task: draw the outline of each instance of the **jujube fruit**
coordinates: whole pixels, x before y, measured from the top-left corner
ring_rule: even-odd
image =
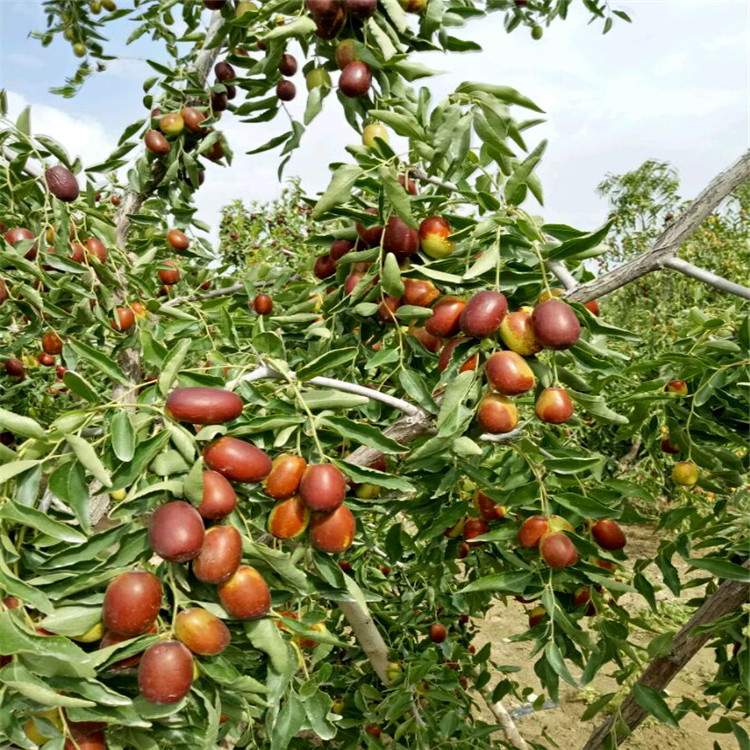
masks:
[[[220,619],[203,608],[195,607],[180,612],[175,619],[174,630],[176,638],[188,648],[192,653],[203,656],[214,656],[219,654],[229,645],[231,638],[228,628]]]
[[[216,520],[224,518],[233,512],[237,503],[236,493],[230,482],[220,473],[213,471],[204,471],[202,476],[203,482],[202,500],[198,510],[199,514],[205,519]]]
[[[307,467],[302,475],[299,487],[299,493],[306,505],[312,510],[318,512],[329,512],[334,510],[342,504],[346,494],[346,481],[341,471],[332,464],[315,464]]]
[[[222,605],[230,615],[239,619],[253,619],[264,616],[271,608],[271,598],[269,589],[263,577],[255,568],[242,564],[229,579],[218,586],[218,594]]]
[[[332,276],[336,273],[336,261],[327,253],[318,257],[315,262],[313,272],[317,278],[323,280]]]
[[[508,309],[507,300],[502,293],[490,290],[484,290],[474,295],[470,298],[460,316],[460,328],[465,335],[476,338],[485,338],[493,335],[497,332]]]
[[[622,549],[626,544],[626,537],[621,527],[613,520],[599,520],[592,526],[592,533],[595,540],[599,546],[608,551],[614,551]]]
[[[356,223],[355,226],[358,236],[366,246],[371,247],[376,246],[380,244],[383,231],[383,226],[376,226],[366,227],[360,223]],[[364,210],[367,213],[378,217],[379,213],[376,208],[371,207]]]
[[[230,525],[224,526],[215,526],[208,529],[205,534],[203,545],[198,555],[192,562],[192,569],[194,576],[205,583],[218,584],[229,579],[240,566],[242,555],[242,538],[237,529]]]
[[[254,299],[252,305],[256,314],[263,316],[268,315],[272,312],[273,304],[272,298],[266,294],[259,294]]]
[[[291,101],[296,97],[296,86],[292,81],[284,79],[278,82],[276,88],[276,94],[279,100],[286,102]]]
[[[532,322],[536,339],[545,348],[555,350],[562,350],[571,347],[578,341],[581,331],[581,326],[572,308],[564,302],[556,299],[550,299],[536,306],[532,315]]]
[[[376,139],[379,139],[387,143],[389,142],[389,137],[387,129],[381,123],[369,123],[364,128],[362,132],[362,144],[371,149],[376,146]]]
[[[699,478],[699,471],[697,465],[691,461],[682,461],[675,464],[672,473],[672,478],[675,483],[685,486],[691,486],[696,484]]]
[[[434,623],[430,625],[429,634],[430,639],[432,642],[437,644],[442,643],[446,640],[447,636],[447,628],[441,623]]]
[[[181,501],[172,501],[159,506],[155,511],[150,521],[148,537],[150,545],[153,551],[162,558],[171,562],[186,562],[196,557],[199,553],[203,543],[205,532],[203,521],[197,510],[187,502]]]
[[[156,130],[151,130],[146,133],[144,140],[147,149],[153,153],[159,155],[164,155],[170,152],[171,146],[163,134]]]
[[[279,72],[285,76],[292,76],[297,72],[298,66],[296,58],[292,55],[288,53],[284,53],[279,64]]]
[[[481,542],[471,542],[474,538],[487,533],[490,529],[489,524],[482,518],[467,518],[463,526],[462,535],[465,542],[475,545],[483,544]]]
[[[162,116],[159,121],[159,127],[164,135],[171,136],[177,136],[181,134],[184,129],[184,121],[182,115],[179,113],[169,113]]]
[[[114,319],[110,321],[111,328],[123,332],[129,330],[135,323],[135,316],[132,310],[128,307],[119,307],[115,309]]]
[[[161,606],[162,596],[162,587],[158,578],[151,573],[144,571],[130,571],[121,574],[111,581],[105,592],[102,613],[102,620],[107,630],[126,637],[134,637],[145,633],[154,625]]]
[[[341,73],[339,80],[339,89],[343,95],[349,98],[357,98],[363,96],[369,91],[371,84],[371,73],[368,65],[360,61],[355,60],[348,63]]]
[[[482,518],[487,521],[497,520],[504,517],[506,512],[504,507],[499,505],[489,497],[479,490],[476,490],[473,496],[473,503]]]
[[[349,240],[343,239],[335,239],[332,243],[329,250],[329,255],[333,260],[337,261],[349,252],[354,249],[355,243]]]
[[[489,394],[480,401],[477,412],[477,420],[482,429],[491,434],[500,434],[510,432],[518,425],[519,418],[517,408],[507,397]]]
[[[402,297],[404,304],[424,307],[428,307],[440,296],[440,292],[431,281],[426,280],[405,278],[407,279],[403,279],[404,288],[404,292]]]
[[[518,532],[518,539],[521,545],[527,548],[533,548],[537,547],[540,539],[549,529],[549,521],[546,517],[537,515],[526,519],[522,522]]]
[[[299,488],[300,482],[307,466],[305,459],[300,456],[289,454],[282,454],[273,459],[271,469],[265,481],[265,493],[277,500],[281,500],[289,498],[296,494]]]
[[[426,331],[435,336],[443,338],[450,338],[456,335],[460,329],[459,320],[462,313],[466,306],[465,302],[454,297],[444,297],[437,302],[433,310],[432,316],[426,321],[425,326]]]
[[[510,350],[524,357],[531,356],[542,350],[542,345],[537,341],[534,331],[532,319],[533,308],[523,306],[521,309],[507,314],[501,323],[500,332],[501,339]]]
[[[206,115],[195,108],[189,107],[182,108],[181,114],[186,128],[193,134],[203,135],[209,132],[201,125],[206,118]]]
[[[423,220],[420,225],[418,232],[421,250],[430,258],[439,259],[449,256],[453,252],[454,244],[448,238],[452,232],[449,222],[441,216],[432,216]]]
[[[271,461],[267,454],[253,445],[233,437],[224,436],[209,444],[205,449],[203,454],[208,467],[220,473],[228,479],[234,481],[250,483],[257,482],[265,478],[271,470]]]
[[[236,78],[236,74],[232,65],[224,60],[219,62],[214,65],[214,73],[217,79],[222,82],[232,81]]]
[[[107,259],[107,252],[106,247],[102,241],[95,237],[91,237],[84,242],[84,246],[89,255],[93,256],[101,263],[105,263]]]
[[[286,540],[295,538],[301,535],[308,527],[311,515],[310,510],[299,496],[293,496],[276,504],[269,514],[267,529],[276,538]]]
[[[493,388],[499,393],[506,396],[512,396],[524,393],[532,389],[535,384],[535,375],[524,359],[518,354],[512,351],[500,351],[492,354],[486,362],[485,369],[488,380]]]
[[[572,417],[574,410],[573,404],[567,392],[563,388],[555,387],[543,389],[536,402],[535,407],[535,412],[538,418],[545,422],[553,424],[560,424],[566,422]]]
[[[206,387],[190,387],[172,390],[166,401],[166,411],[169,416],[177,421],[203,425],[212,424],[222,424],[233,420],[241,415],[243,410],[243,403],[240,397],[235,393],[218,388]]]
[[[49,192],[60,200],[67,202],[73,202],[78,196],[80,191],[78,183],[74,175],[65,167],[61,165],[57,165],[46,170],[45,175],[45,181]]]
[[[665,387],[665,391],[671,393],[677,394],[681,396],[687,396],[689,392],[687,384],[684,380],[670,380]]]
[[[166,237],[167,242],[173,249],[180,250],[185,250],[189,248],[190,244],[190,240],[186,234],[180,230],[176,229],[172,229],[167,232]]]
[[[63,342],[59,335],[55,332],[51,331],[44,334],[42,338],[42,348],[45,353],[51,355],[58,355],[62,352]]]
[[[347,550],[353,542],[356,528],[356,522],[350,510],[343,503],[334,512],[315,514],[310,525],[310,540],[313,546],[319,551],[330,554],[338,554]]]
[[[397,258],[402,259],[412,256],[419,250],[419,236],[418,231],[410,227],[399,217],[395,216],[391,216],[388,220],[384,231],[382,244],[385,252],[392,252]]]
[[[351,39],[344,39],[337,44],[336,51],[336,63],[339,70],[343,70],[350,63],[356,60],[356,53],[354,41]]]
[[[172,285],[177,283],[180,279],[180,271],[175,261],[169,259],[162,262],[162,264],[170,267],[166,269],[162,268],[158,270],[158,276],[161,282],[165,285]]]
[[[445,343],[438,359],[438,371],[441,372],[445,371],[452,361],[455,348],[459,345],[466,342],[468,339],[461,337],[456,337]],[[478,365],[478,353],[475,353],[464,361],[459,368],[459,373],[476,370]]]
[[[10,358],[5,361],[4,367],[6,372],[9,376],[21,379],[25,379],[26,373],[25,366],[22,360],[15,358]]]
[[[561,532],[551,532],[543,536],[539,542],[539,551],[542,558],[552,569],[559,569],[573,565],[578,561],[578,553],[574,544],[567,535]]]
[[[141,695],[152,704],[170,704],[179,702],[189,691],[192,684],[194,671],[192,654],[181,642],[173,640],[154,644],[145,650],[138,669],[138,684]]]

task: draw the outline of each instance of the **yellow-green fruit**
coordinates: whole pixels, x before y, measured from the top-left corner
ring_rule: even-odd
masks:
[[[23,730],[28,738],[37,745],[43,745],[51,739],[51,736],[46,736],[42,734],[35,721],[35,717],[30,717],[24,724]],[[37,717],[46,720],[59,729],[63,726],[57,709],[50,709],[35,715]]]
[[[64,30],[63,35],[66,40],[71,41],[75,38],[75,32],[73,28],[72,27],[68,27]]]
[[[253,11],[257,11],[258,7],[254,2],[239,2],[236,7],[235,12],[236,19],[242,17],[245,13]]]
[[[73,636],[73,640],[85,643],[90,643],[101,640],[105,632],[105,628],[103,622],[98,622],[83,634],[78,636]]]
[[[362,142],[366,147],[371,148],[376,145],[375,139],[378,138],[387,143],[389,142],[389,135],[387,129],[379,123],[370,123],[363,128],[362,138]]]
[[[102,6],[100,1],[98,0],[93,0],[90,4],[90,8],[92,13],[94,14],[98,14],[101,12]]]
[[[184,131],[184,119],[180,113],[169,113],[160,118],[159,129],[167,136],[178,136]]]
[[[355,491],[356,497],[360,499],[374,499],[380,496],[380,488],[375,485],[366,483],[358,486]]]
[[[113,12],[118,8],[114,0],[102,0],[102,5],[104,9],[110,12]]]
[[[400,663],[396,662],[391,662],[387,665],[386,674],[389,683],[396,684],[403,680],[403,669]]]
[[[86,54],[86,46],[82,43],[79,42],[73,45],[73,52],[76,57],[83,58]]]
[[[683,461],[675,464],[672,473],[672,478],[675,483],[684,486],[692,486],[697,483],[699,476],[699,470],[696,464],[690,461]]]
[[[126,495],[126,489],[119,489],[110,493],[110,498],[114,501],[121,501],[125,499]]]
[[[315,88],[321,87],[326,88],[331,88],[331,81],[330,76],[327,70],[323,68],[314,68],[306,74],[306,82],[307,90],[311,91]]]
[[[334,713],[341,715],[344,709],[344,701],[340,699],[337,699],[332,702],[331,711]]]
[[[531,35],[533,40],[540,40],[543,35],[543,28],[537,25],[532,28]]]

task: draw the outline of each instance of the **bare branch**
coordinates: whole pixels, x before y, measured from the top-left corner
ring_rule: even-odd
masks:
[[[677,257],[669,257],[664,263],[665,267],[669,268],[701,281],[719,290],[733,295],[742,297],[746,299],[750,299],[750,288],[741,285],[719,276],[710,271],[694,265]]]
[[[509,742],[518,750],[528,750],[528,745],[520,734],[510,715],[501,702],[493,702],[491,697],[486,690],[481,690],[480,693],[486,704],[502,728]]]
[[[546,260],[546,265],[549,270],[563,285],[566,290],[571,290],[578,286],[578,281],[573,276],[564,264],[563,262],[554,260]]]
[[[422,182],[425,182],[450,191],[453,192],[461,192],[455,184],[442,181],[427,174],[421,167],[408,168],[409,175]]]
[[[725,580],[711,596],[706,599],[690,620],[674,637],[669,654],[653,659],[636,684],[647,686],[657,691],[663,690],[712,636],[709,630],[694,634],[696,628],[708,625],[743,605],[750,594],[750,584],[746,581]],[[616,714],[612,715],[592,733],[583,750],[599,750],[606,744],[607,748],[615,747],[647,717],[647,711],[640,706],[631,691]],[[750,568],[750,559],[742,567]]]
[[[357,640],[367,656],[370,663],[383,684],[389,685],[390,681],[387,674],[388,660],[388,648],[373,620],[368,610],[362,608],[355,602],[336,600],[337,605],[345,616]]]
[[[750,290],[716,276],[709,282],[709,272],[680,262],[671,266],[668,262],[708,215],[735,189],[750,178],[750,151],[728,169],[718,175],[671,225],[660,235],[650,250],[593,280],[577,286],[565,295],[570,300],[584,302],[604,296],[647,274],[667,266],[731,293],[748,298]]]
[[[164,304],[165,307],[174,306],[186,302],[193,302],[207,300],[232,295],[245,289],[244,284],[235,284],[230,286],[218,288],[204,294],[187,295],[174,298]]]
[[[31,178],[35,179],[39,179],[43,173],[41,168],[32,163],[27,162],[22,169],[25,174]],[[10,163],[15,157],[10,149],[3,147],[2,152],[3,157]]]

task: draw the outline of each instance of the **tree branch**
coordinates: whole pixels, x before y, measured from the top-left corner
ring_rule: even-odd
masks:
[[[699,627],[705,626],[728,614],[743,605],[750,594],[750,583],[743,581],[724,580],[712,596],[706,599],[687,624],[675,635],[668,655],[654,659],[644,672],[637,684],[647,686],[659,692],[664,689],[711,637],[711,633],[708,629],[696,635],[692,632]],[[640,706],[631,691],[616,714],[611,716],[591,734],[583,750],[600,750],[606,741],[607,748],[616,747],[647,717],[647,711]],[[742,567],[750,568],[750,559]]]
[[[502,728],[509,742],[518,750],[528,750],[528,746],[524,739],[520,734],[510,715],[501,702],[493,702],[487,691],[483,689],[480,692],[487,706]]]
[[[687,208],[658,238],[650,250],[593,280],[577,286],[564,296],[573,301],[584,302],[599,298],[616,290],[647,274],[667,266],[731,293],[750,298],[750,290],[690,265],[682,261],[669,265],[670,261],[679,248],[695,231],[709,214],[729,195],[738,187],[750,178],[750,151],[729,168],[715,177]]]
[[[566,290],[571,290],[578,286],[578,281],[573,276],[564,264],[563,262],[554,260],[547,260],[546,265],[548,269],[563,285]]]
[[[750,288],[741,285],[721,277],[714,273],[690,263],[677,257],[670,257],[663,263],[666,267],[701,281],[719,290],[733,295],[742,297],[746,299],[750,299]]]
[[[245,289],[244,284],[239,283],[230,286],[218,288],[204,294],[184,295],[186,296],[176,297],[168,301],[164,305],[165,307],[174,306],[186,302],[193,302],[207,300],[232,295]]]

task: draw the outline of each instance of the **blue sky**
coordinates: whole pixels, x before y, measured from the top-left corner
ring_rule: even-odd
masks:
[[[555,23],[538,43],[523,29],[505,35],[499,15],[472,25],[461,34],[482,44],[485,52],[445,56],[433,52],[419,58],[434,69],[451,71],[430,81],[434,101],[452,91],[462,80],[481,80],[514,86],[536,101],[547,112],[547,124],[535,129],[537,138],[549,138],[549,147],[539,171],[545,188],[546,206],[539,211],[549,220],[590,229],[604,222],[607,204],[595,194],[595,187],[605,174],[636,168],[646,157],[670,160],[680,172],[683,196],[691,197],[750,145],[750,4],[743,0],[648,0],[611,3],[629,13],[634,23],[616,23],[612,32],[604,37],[582,11],[572,12],[568,21]],[[68,44],[59,41],[44,50],[28,33],[43,26],[41,3],[36,0],[0,0],[0,85],[9,91],[13,109],[32,103],[34,130],[56,137],[90,164],[104,157],[115,144],[124,126],[143,115],[141,82],[151,73],[143,59],[159,52],[147,39],[127,48],[123,43],[131,28],[127,20],[111,33],[111,50],[124,58],[109,65],[108,71],[91,79],[73,101],[48,94],[49,87],[61,84],[77,65]],[[231,170],[210,166],[206,184],[197,197],[203,219],[215,225],[221,205],[235,198],[260,199],[275,197],[277,156],[273,153],[239,158]],[[331,97],[286,171],[301,176],[308,193],[324,188],[328,178],[327,163],[345,158],[344,146],[359,139],[344,121],[335,97]],[[238,156],[282,131],[282,121],[257,127],[241,125],[228,116],[221,122]],[[291,105],[300,114],[304,107],[304,82],[297,74],[298,100]]]

